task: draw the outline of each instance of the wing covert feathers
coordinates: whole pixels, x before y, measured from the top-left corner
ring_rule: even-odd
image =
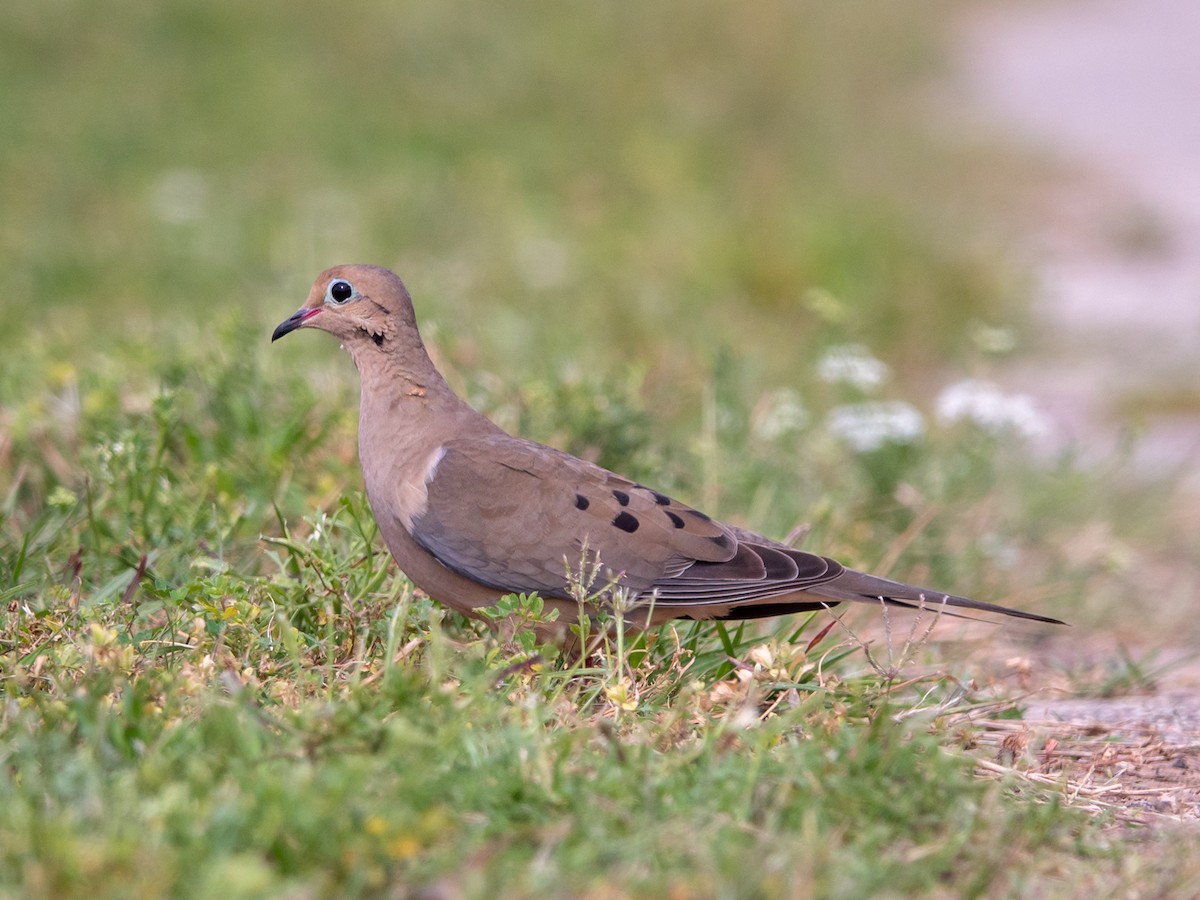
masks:
[[[560,451],[503,434],[449,441],[428,487],[427,508],[413,523],[413,538],[448,569],[503,592],[538,592],[547,598],[571,599],[571,582],[598,560],[603,570],[596,586],[614,584],[652,602],[661,613],[694,618],[744,618],[829,607],[844,601],[885,603],[907,607],[955,607],[1045,621],[1057,620],[863,574],[820,555],[794,549],[747,531],[727,526],[674,499]]]

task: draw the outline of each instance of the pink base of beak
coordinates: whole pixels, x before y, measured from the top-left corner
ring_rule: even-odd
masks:
[[[318,313],[322,311],[322,306],[310,309],[303,309],[299,310],[278,326],[274,331],[271,338],[272,342],[298,328],[306,321]]]

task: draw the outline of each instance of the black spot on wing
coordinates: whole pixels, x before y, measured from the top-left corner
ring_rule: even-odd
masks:
[[[635,532],[641,524],[635,516],[623,510],[612,520],[612,524],[616,527],[629,533]]]
[[[650,494],[656,504],[662,506],[669,506],[672,502],[671,498],[642,484],[635,484],[634,486],[636,489],[644,491]]]
[[[701,511],[688,508],[686,512],[702,522],[710,522],[711,518]]]
[[[682,518],[676,514],[668,510],[666,514],[676,529],[684,528],[685,524]]]
[[[628,506],[630,502],[630,495],[624,491],[618,490],[613,490],[612,495],[622,507]]]
[[[590,505],[589,500],[581,494],[575,494],[575,505],[578,510],[586,510]]]
[[[711,536],[707,539],[720,548],[727,549],[732,545],[732,541],[730,537],[724,534],[719,534],[714,536]]]

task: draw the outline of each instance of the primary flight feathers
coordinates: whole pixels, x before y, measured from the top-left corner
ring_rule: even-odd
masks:
[[[420,338],[409,293],[395,273],[379,267],[354,265],[329,268],[318,277],[304,306],[274,330],[272,341],[303,327],[331,332],[350,353],[361,376],[359,452],[368,498],[385,541],[406,576],[431,597],[468,615],[510,593],[537,592],[569,623],[579,612],[571,577],[598,559],[602,572],[597,586],[610,584],[644,605],[626,616],[634,626],[654,625],[671,618],[747,619],[830,607],[847,600],[905,607],[955,607],[1059,624],[1048,617],[901,583],[849,569],[827,557],[795,549],[746,530],[724,524],[661,493],[561,451],[508,434],[456,396],[434,366]]]

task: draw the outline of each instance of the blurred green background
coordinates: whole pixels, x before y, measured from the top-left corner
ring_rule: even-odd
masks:
[[[8,546],[19,548],[33,525],[57,509],[70,526],[44,548],[47,573],[81,543],[99,585],[157,547],[159,578],[187,580],[196,519],[179,524],[163,511],[219,504],[208,527],[239,572],[261,572],[260,536],[361,488],[355,461],[356,372],[332,342],[308,333],[271,346],[270,329],[300,305],[317,271],[354,260],[394,267],[411,287],[424,334],[452,384],[506,427],[579,453],[774,536],[808,524],[812,543],[859,566],[901,562],[895,574],[1019,604],[1087,595],[1098,616],[1125,594],[1109,577],[1129,557],[1120,529],[1147,543],[1160,538],[1151,516],[1117,514],[1157,502],[1157,489],[1075,471],[1068,455],[1032,463],[1010,437],[933,421],[936,390],[969,374],[986,374],[1021,340],[1029,282],[1007,252],[1003,197],[1019,177],[1011,158],[949,139],[934,98],[949,76],[947,29],[961,9],[955,2],[735,4],[510,4],[139,2],[58,2],[6,6],[0,39],[0,182],[3,186],[0,361],[0,465]],[[901,399],[925,415],[927,434],[868,453],[854,452],[828,426],[835,405]],[[161,521],[123,495],[92,497],[88,528],[73,520],[89,486],[161,470],[188,498],[157,504]],[[822,354],[850,343],[887,363],[891,376],[866,389],[820,376]],[[1094,536],[1079,550],[1061,546],[1077,531]],[[106,498],[119,525],[97,526]],[[112,445],[138,451],[114,463]]]
[[[452,383],[507,427],[576,451],[778,536],[807,521],[826,548],[867,566],[930,504],[976,501],[1004,477],[988,442],[955,462],[901,443],[864,458],[812,426],[836,403],[874,398],[814,375],[822,352],[850,341],[887,361],[897,376],[878,397],[910,396],[928,414],[936,384],[988,367],[987,333],[1021,322],[1022,273],[1006,263],[994,220],[980,215],[980,198],[994,191],[987,162],[936,137],[924,99],[943,73],[943,27],[956,7],[948,3],[635,4],[453,3],[126,2],[18,4],[5,9],[0,77],[3,297],[4,470],[15,532],[38,515],[55,483],[72,490],[98,477],[98,448],[158,417],[144,464],[163,464],[203,496],[237,496],[250,506],[238,528],[239,568],[258,570],[263,511],[275,506],[292,518],[360,487],[353,451],[356,373],[332,343],[310,334],[269,346],[270,328],[300,305],[316,272],[338,262],[372,262],[397,269],[412,290],[424,332]],[[930,559],[909,551],[908,574],[955,577],[948,511],[920,538]],[[1045,503],[1036,477],[1031,488],[1005,492],[981,529],[1019,530],[1016,506]],[[145,545],[120,551],[127,561],[175,531],[126,509]],[[799,391],[801,419],[766,440],[760,424],[794,401],[780,389]],[[959,581],[960,590],[1012,591],[983,569]]]
[[[336,262],[366,261],[395,267],[409,281],[424,320],[479,352],[480,364],[507,373],[554,371],[566,360],[610,370],[646,363],[676,379],[714,346],[732,348],[776,379],[792,378],[823,334],[857,335],[903,366],[923,366],[958,351],[966,322],[1003,318],[1008,298],[988,248],[973,240],[958,190],[944,190],[956,164],[914,125],[913,86],[938,70],[937,44],[920,26],[940,4],[802,3],[749,6],[726,3],[556,5],[523,1],[499,9],[484,3],[123,3],[11,3],[4,12],[0,72],[0,169],[5,212],[0,234],[3,303],[14,321],[1,340],[57,342],[83,352],[103,333],[135,334],[186,320],[205,328],[237,311],[261,327],[296,307],[317,271]]]
[[[1139,884],[1149,867],[1123,863],[1073,812],[977,778],[959,732],[892,723],[887,704],[958,703],[987,655],[901,686],[854,653],[820,686],[794,620],[764,625],[774,648],[743,664],[754,684],[730,675],[756,637],[695,628],[672,654],[669,632],[611,667],[526,678],[504,642],[414,596],[380,551],[355,460],[356,372],[330,339],[306,333],[271,346],[270,329],[298,307],[319,270],[343,262],[392,266],[411,287],[423,332],[452,384],[505,426],[574,451],[772,536],[808,529],[806,544],[859,566],[1080,622],[1109,620],[1140,588],[1142,547],[1169,576],[1184,540],[1147,515],[1169,491],[1051,455],[1032,460],[1015,434],[930,415],[938,386],[989,369],[1022,338],[1026,279],[1010,259],[994,207],[1013,169],[949,141],[927,104],[942,79],[957,3],[800,0],[790,3],[299,2],[19,0],[0,10],[0,592],[6,610],[0,656],[0,891],[32,896],[409,896],[487,896],[501,882],[515,895],[744,896],[751,872],[767,895],[1016,894],[1047,871],[1078,885]],[[829,425],[831,408],[903,400],[925,431],[859,448]],[[1036,680],[1089,685],[1099,677],[1043,650],[1050,631],[1010,629]],[[831,348],[868,366],[888,363],[877,385],[822,374]],[[1113,690],[1144,686],[1150,677],[1134,661],[1099,676]],[[752,728],[737,718],[758,682],[773,711]],[[1148,602],[1146,616],[1174,628],[1187,605]],[[780,703],[793,665],[806,699]],[[904,665],[941,645],[904,647]]]

